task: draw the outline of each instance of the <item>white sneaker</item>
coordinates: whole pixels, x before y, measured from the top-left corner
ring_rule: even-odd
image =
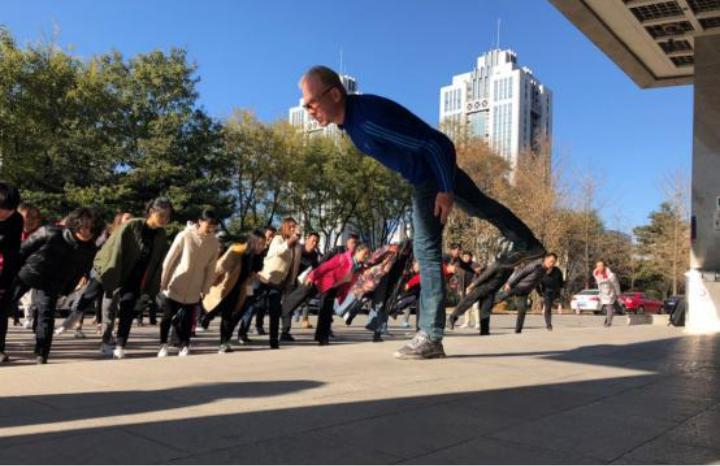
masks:
[[[195,331],[199,334],[200,333],[204,333],[208,330],[201,325],[198,325]]]
[[[64,326],[61,326],[57,328],[54,333],[56,337],[57,336],[63,334],[66,330]]]
[[[103,355],[108,356],[112,356],[114,351],[114,347],[110,344],[102,343],[100,349],[100,351]]]
[[[468,324],[463,324],[458,328],[465,329],[466,329],[470,327]]]
[[[228,343],[220,345],[218,352],[218,354],[224,354],[233,352],[233,350],[230,344]]]
[[[160,349],[157,355],[158,358],[163,358],[167,357],[169,352],[167,344],[163,344]]]
[[[190,352],[189,346],[184,346],[180,351],[178,354],[178,356],[183,357],[189,356]]]
[[[481,329],[481,328],[480,324],[476,324],[478,325],[475,325],[475,329],[477,329],[477,330]]]
[[[86,336],[82,330],[78,329],[79,330],[75,330],[74,334],[74,338],[79,339],[85,339],[86,337]]]
[[[9,358],[7,354],[3,352],[0,352],[0,363],[5,363],[9,361]]]
[[[113,358],[116,359],[124,359],[126,355],[125,349],[121,346],[117,346],[114,351],[113,354]]]
[[[23,324],[23,326],[25,329],[29,329],[33,327],[32,326],[33,323],[31,319],[26,319]]]

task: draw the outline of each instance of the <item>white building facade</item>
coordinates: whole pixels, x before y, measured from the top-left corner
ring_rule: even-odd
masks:
[[[467,131],[468,135],[484,139],[496,152],[510,162],[512,167],[516,167],[520,153],[531,151],[538,152],[541,141],[547,143],[550,150],[552,139],[552,92],[538,80],[530,69],[517,65],[517,55],[510,50],[494,49],[477,58],[476,67],[470,72],[454,76],[450,85],[442,87],[440,91],[439,118],[441,128],[452,138],[456,138],[460,131]]]
[[[335,124],[331,124],[323,128],[309,116],[308,112],[302,107],[303,103],[301,98],[298,106],[289,109],[288,118],[291,125],[302,129],[307,135],[335,135],[339,134],[339,130]],[[348,75],[341,75],[340,78],[348,94],[358,94],[358,88],[356,79]]]

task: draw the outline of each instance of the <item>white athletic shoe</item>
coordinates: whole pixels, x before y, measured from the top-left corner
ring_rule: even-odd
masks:
[[[0,363],[5,363],[9,361],[9,358],[7,354],[3,352],[0,352]]]
[[[32,319],[26,319],[23,324],[23,327],[26,329],[31,329],[33,324]]]
[[[475,327],[475,329],[479,330],[480,328],[481,330],[481,326],[480,324],[476,324]]]
[[[178,354],[178,356],[183,357],[185,357],[189,355],[190,354],[190,350],[189,346],[184,346],[182,348]]]
[[[85,339],[86,337],[86,336],[82,330],[78,329],[79,330],[75,330],[74,334],[74,338],[79,339]]]
[[[228,343],[220,345],[218,352],[218,354],[224,354],[233,352],[232,346]]]
[[[195,331],[199,334],[200,333],[204,333],[208,330],[201,325],[198,325]]]
[[[113,353],[113,359],[124,359],[126,355],[126,352],[123,346],[116,346],[116,347]]]
[[[160,349],[157,355],[158,358],[164,358],[168,356],[169,351],[168,346],[167,344],[163,344]]]
[[[57,328],[54,333],[55,333],[55,337],[56,336],[63,334],[66,330],[64,326],[61,326]]]
[[[110,344],[102,343],[100,349],[100,351],[103,355],[108,356],[112,356],[114,351],[114,347]]]
[[[463,324],[458,328],[465,329],[466,329],[470,327],[468,324]]]

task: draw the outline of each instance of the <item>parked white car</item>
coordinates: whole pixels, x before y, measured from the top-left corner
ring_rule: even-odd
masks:
[[[573,296],[570,305],[573,310],[578,314],[583,311],[591,311],[594,313],[599,313],[602,307],[599,298],[599,289],[587,289],[578,293]]]

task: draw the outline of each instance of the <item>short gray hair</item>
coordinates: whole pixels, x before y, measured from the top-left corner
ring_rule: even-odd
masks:
[[[337,87],[344,97],[348,94],[337,72],[328,67],[321,65],[316,65],[307,70],[303,75],[298,83],[300,87],[305,80],[310,77],[315,77],[320,80],[321,83],[328,88]]]

